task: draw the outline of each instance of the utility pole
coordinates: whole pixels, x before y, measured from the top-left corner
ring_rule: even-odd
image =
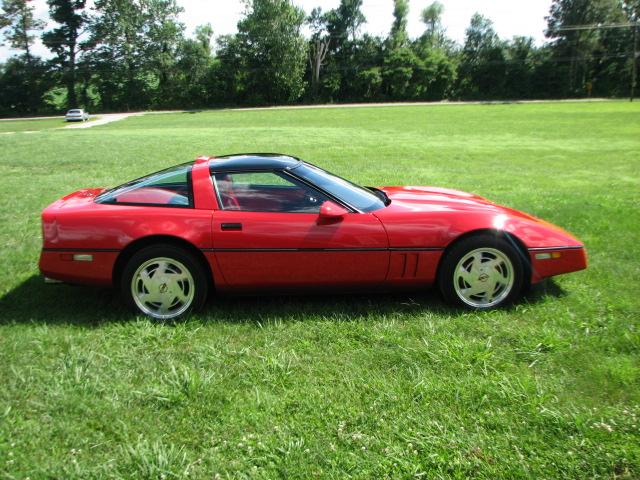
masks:
[[[633,27],[633,56],[631,64],[632,71],[631,78],[630,101],[632,103],[634,99],[637,82],[638,58],[640,54],[638,51],[638,25],[639,23],[637,19]]]

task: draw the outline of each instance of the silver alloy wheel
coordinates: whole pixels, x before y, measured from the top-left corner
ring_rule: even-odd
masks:
[[[468,305],[475,308],[489,308],[500,303],[511,293],[514,283],[514,268],[510,259],[501,250],[485,247],[473,250],[464,255],[457,265],[454,271],[454,289],[459,298]]]
[[[192,274],[182,263],[174,259],[165,257],[161,257],[148,260],[141,264],[134,273],[131,283],[131,292],[135,303],[142,312],[152,317],[165,320],[177,317],[186,311],[192,304],[195,293],[195,286]]]

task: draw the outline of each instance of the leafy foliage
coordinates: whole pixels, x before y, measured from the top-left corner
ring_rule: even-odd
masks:
[[[10,47],[23,51],[27,64],[30,65],[32,58],[31,50],[35,37],[34,33],[44,28],[44,22],[40,20],[35,19],[33,13],[34,7],[29,4],[29,0],[3,0],[2,5],[2,11],[0,14],[0,28],[5,28],[4,37],[9,43]]]
[[[290,0],[245,0],[245,13],[238,23],[238,33],[214,38],[211,26],[203,25],[189,38],[178,18],[182,10],[175,0],[96,0],[90,14],[84,0],[48,0],[51,19],[59,25],[43,34],[43,41],[54,54],[48,68],[30,53],[34,35],[44,24],[34,18],[30,0],[3,0],[0,25],[9,44],[19,50],[30,68],[19,70],[15,61],[6,66],[4,84],[13,85],[22,80],[26,88],[49,85],[50,91],[33,90],[28,106],[11,87],[0,92],[1,114],[45,112],[60,103],[107,111],[322,102],[472,99],[521,99],[628,95],[631,82],[633,31],[628,25],[639,21],[640,5],[637,0],[553,0],[547,20],[548,43],[537,47],[529,37],[499,38],[490,19],[477,14],[472,17],[462,46],[449,39],[441,21],[445,6],[436,0],[420,12],[425,32],[414,40],[408,37],[407,24],[411,14],[409,0],[394,0],[393,17],[387,38],[360,34],[366,19],[362,11],[363,0],[341,0],[335,8],[325,12],[315,7],[308,16]]]
[[[242,67],[245,73],[244,84],[244,95],[246,100],[262,104],[290,103],[300,98],[305,88],[303,79],[307,53],[307,44],[301,34],[301,30],[305,17],[302,10],[292,5],[289,0],[252,0],[247,2],[247,16],[238,23],[238,47],[241,53]]]
[[[77,79],[77,59],[79,52],[82,47],[80,38],[88,22],[88,15],[85,9],[87,0],[47,0],[51,19],[60,26],[44,33],[42,37],[43,42],[55,55],[53,62],[56,66],[67,91],[67,102],[68,108],[74,108],[78,106],[76,89]]]

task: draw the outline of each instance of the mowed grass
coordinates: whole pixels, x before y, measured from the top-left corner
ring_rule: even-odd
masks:
[[[22,132],[33,132],[47,129],[60,128],[67,125],[63,118],[58,118],[29,119],[23,120],[0,120],[0,134],[4,134]]]
[[[14,478],[640,478],[640,296],[640,103],[606,102],[259,111],[229,111],[143,116],[85,130],[59,130],[0,136],[0,477]],[[391,295],[213,298],[203,312],[173,326],[136,317],[121,307],[117,294],[109,290],[44,284],[36,267],[41,240],[39,213],[48,203],[81,187],[108,186],[202,155],[247,151],[276,151],[296,155],[365,185],[436,185],[471,191],[549,220],[571,231],[589,247],[590,269],[540,284],[516,307],[495,312],[471,313],[448,308],[434,291]]]

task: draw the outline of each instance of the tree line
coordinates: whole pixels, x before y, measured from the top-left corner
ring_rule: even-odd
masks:
[[[531,37],[499,38],[490,19],[478,14],[473,15],[461,45],[448,38],[442,23],[443,5],[436,1],[420,12],[425,31],[417,38],[408,37],[409,0],[393,0],[393,20],[386,38],[360,32],[367,21],[362,11],[362,0],[342,0],[334,10],[314,9],[307,14],[288,0],[244,0],[245,11],[237,26],[237,33],[216,37],[210,24],[201,24],[190,38],[178,18],[183,9],[173,0],[97,0],[89,10],[86,0],[47,0],[50,19],[56,26],[45,31],[45,23],[35,18],[31,0],[3,0],[0,25],[5,43],[19,52],[0,65],[0,115],[20,115],[53,112],[66,108],[83,107],[93,111],[120,111],[150,109],[333,102],[446,100],[537,99],[594,96],[618,97],[628,95],[630,90],[635,28],[640,17],[640,0],[553,0],[547,19],[546,44],[537,47]],[[32,53],[37,35],[53,55],[45,60]]]

